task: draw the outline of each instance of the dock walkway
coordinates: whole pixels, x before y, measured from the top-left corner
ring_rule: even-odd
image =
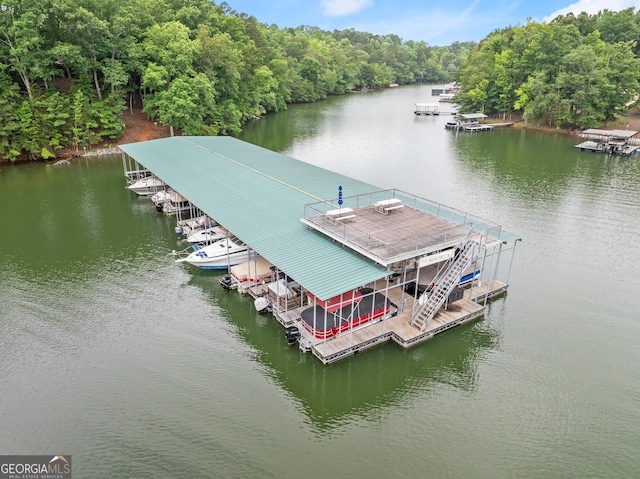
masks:
[[[411,325],[411,316],[414,300],[412,296],[403,292],[401,288],[390,288],[386,293],[390,301],[404,309],[398,315],[358,327],[327,340],[321,340],[314,337],[301,326],[300,313],[309,306],[274,314],[283,327],[298,326],[301,333],[300,344],[301,349],[310,351],[324,364],[333,363],[375,346],[391,341],[404,348],[409,348],[422,343],[456,326],[478,319],[484,315],[485,308],[482,304],[486,298],[491,298],[506,292],[507,284],[495,280],[488,284],[483,283],[465,290],[463,299],[442,308],[430,322],[424,331]],[[384,292],[385,283],[381,282],[379,291]]]
[[[445,128],[470,132],[490,131],[498,127],[505,127],[512,126],[514,122],[484,123],[480,122],[487,118],[487,115],[480,113],[475,113],[473,114],[456,114],[453,121],[446,121]]]
[[[230,137],[190,137],[182,136],[122,145],[124,171],[148,170],[200,209],[203,221],[210,219],[222,225],[272,264],[270,280],[284,281],[286,287],[271,294],[271,288],[267,286],[267,298],[275,317],[285,326],[300,325],[300,347],[311,351],[324,363],[331,363],[388,340],[410,347],[456,325],[483,316],[486,295],[503,291],[507,284],[495,282],[501,255],[506,251],[507,241],[513,242],[512,252],[520,237],[502,231],[501,225],[399,190],[381,190],[354,179],[333,173]],[[316,307],[357,290],[375,309],[362,302],[362,311],[339,312],[332,328],[316,328],[315,311],[311,326],[305,313],[305,327],[301,323],[303,310]],[[472,242],[479,244],[476,256],[458,272],[454,266],[462,266],[454,259],[457,249]],[[451,302],[441,308],[453,285],[474,283],[468,297],[450,296]],[[255,197],[278,198],[277,209],[255,211]],[[424,312],[426,297],[439,300],[419,327],[410,325]],[[265,285],[253,285],[248,294],[265,294]],[[439,282],[432,296],[424,295],[436,278]],[[337,198],[326,197],[339,184]],[[477,284],[490,285],[484,296]],[[191,224],[176,225],[184,231]],[[416,296],[423,301],[414,307]],[[235,196],[234,202],[222,201]],[[460,276],[446,276],[452,271]],[[295,241],[295,254],[290,250]]]

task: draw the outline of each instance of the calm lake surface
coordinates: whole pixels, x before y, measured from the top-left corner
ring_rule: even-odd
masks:
[[[450,116],[414,117],[413,103],[435,101],[427,85],[333,98],[315,105],[301,105],[250,124],[239,138],[385,188],[397,188],[493,220],[524,237],[517,247],[507,295],[491,303],[484,318],[406,351],[391,343],[328,367],[295,348],[287,348],[283,330],[271,316],[258,316],[250,298],[221,290],[217,274],[174,263],[169,251],[184,247],[175,237],[171,220],[155,212],[150,201],[125,190],[120,157],[75,160],[69,167],[0,164],[0,454],[70,454],[75,478],[258,477],[611,478],[636,478],[640,470],[640,319],[637,241],[640,236],[640,155],[622,158],[573,151],[577,138],[505,128],[471,135],[443,129]]]

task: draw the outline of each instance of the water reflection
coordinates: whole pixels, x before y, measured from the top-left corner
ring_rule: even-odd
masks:
[[[282,152],[290,148],[295,141],[313,138],[324,123],[328,115],[335,115],[338,107],[346,101],[347,97],[332,97],[322,102],[308,105],[290,105],[286,111],[267,115],[267,121],[256,120],[245,126],[244,131],[237,135],[238,139],[244,140],[277,152]]]
[[[0,166],[0,322],[4,328],[0,348],[3,409],[0,448],[20,453],[67,448],[80,459],[78,472],[83,477],[166,475],[169,468],[185,477],[210,476],[213,466],[220,477],[287,477],[299,457],[323,466],[304,470],[307,475],[414,477],[430,471],[434,477],[569,477],[577,471],[590,471],[592,477],[635,477],[639,439],[637,432],[638,363],[637,278],[628,272],[635,239],[640,235],[640,162],[635,158],[617,158],[575,153],[572,140],[506,130],[471,136],[452,135],[441,126],[446,117],[417,121],[411,110],[414,101],[425,101],[421,88],[401,87],[382,94],[378,116],[362,103],[366,95],[351,96],[355,111],[324,112],[315,104],[304,121],[282,131],[258,120],[253,124],[265,130],[261,144],[278,150],[315,131],[325,136],[308,142],[307,157],[341,173],[348,165],[357,179],[408,191],[503,223],[507,230],[523,233],[509,299],[492,302],[484,318],[407,352],[391,343],[327,368],[310,355],[286,347],[282,328],[271,317],[257,315],[249,298],[222,291],[212,274],[174,264],[167,253],[177,245],[171,222],[125,190],[120,158],[74,162],[69,169],[40,165]],[[423,443],[428,438],[428,453],[419,457],[406,445]],[[557,156],[542,149],[557,141]],[[350,116],[353,129],[335,115]]]
[[[450,132],[454,139],[455,158],[464,169],[465,177],[461,182],[475,178],[490,182],[496,191],[503,192],[526,203],[545,201],[557,201],[571,195],[576,188],[587,188],[590,196],[599,191],[607,192],[610,186],[610,179],[620,183],[621,188],[637,188],[637,182],[630,180],[638,175],[639,167],[635,157],[627,158],[576,151],[573,147],[576,141],[576,137],[557,134],[545,134],[540,132],[505,129],[499,129],[486,134],[470,134],[463,132]]]
[[[437,385],[445,384],[467,392],[473,392],[478,384],[478,365],[484,357],[499,346],[499,332],[487,324],[484,319],[448,332],[431,341],[408,350],[391,343],[373,349],[339,363],[325,366],[310,353],[302,353],[297,346],[287,347],[283,327],[270,315],[258,315],[253,306],[253,301],[249,296],[225,291],[212,285],[212,275],[194,275],[189,283],[201,287],[212,301],[228,312],[240,338],[254,349],[256,361],[263,365],[267,374],[284,390],[298,400],[310,426],[319,431],[331,430],[358,417],[366,419],[411,401],[413,397],[421,395]]]

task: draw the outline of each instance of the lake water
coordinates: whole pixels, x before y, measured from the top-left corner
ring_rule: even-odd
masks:
[[[450,116],[414,117],[413,103],[435,101],[426,85],[332,98],[319,104],[292,106],[289,110],[251,123],[239,138],[385,188],[396,188],[493,220],[524,237],[517,247],[507,295],[490,303],[484,318],[406,351],[391,343],[327,367],[295,348],[287,348],[282,328],[272,317],[257,315],[249,298],[221,290],[217,274],[174,263],[169,251],[182,247],[173,234],[173,222],[154,211],[149,201],[125,190],[121,158],[75,159],[69,167],[0,164],[0,454],[72,454],[74,478],[249,477],[635,478],[640,468],[640,310],[635,298],[640,288],[635,242],[640,236],[640,157],[609,157],[574,151],[578,138],[511,129],[466,135],[443,129]]]

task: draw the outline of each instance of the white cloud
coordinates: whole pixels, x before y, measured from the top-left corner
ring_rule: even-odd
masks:
[[[548,22],[561,15],[565,15],[569,13],[573,13],[577,15],[583,11],[591,15],[595,14],[605,9],[616,12],[631,7],[640,7],[638,0],[579,0],[579,1],[556,11],[543,19],[544,22]]]
[[[357,30],[380,34],[396,34],[405,41],[410,40],[423,40],[432,45],[448,45],[455,41],[478,41],[500,25],[506,26],[510,24],[515,8],[511,5],[505,6],[500,2],[492,2],[498,9],[492,10],[484,7],[480,0],[475,0],[459,8],[448,9],[437,6],[431,9],[412,9],[398,10],[397,15],[391,15],[380,21],[363,21],[351,26]]]
[[[373,0],[322,0],[321,4],[325,15],[333,17],[338,16],[344,16],[357,13],[369,7],[373,4]]]

